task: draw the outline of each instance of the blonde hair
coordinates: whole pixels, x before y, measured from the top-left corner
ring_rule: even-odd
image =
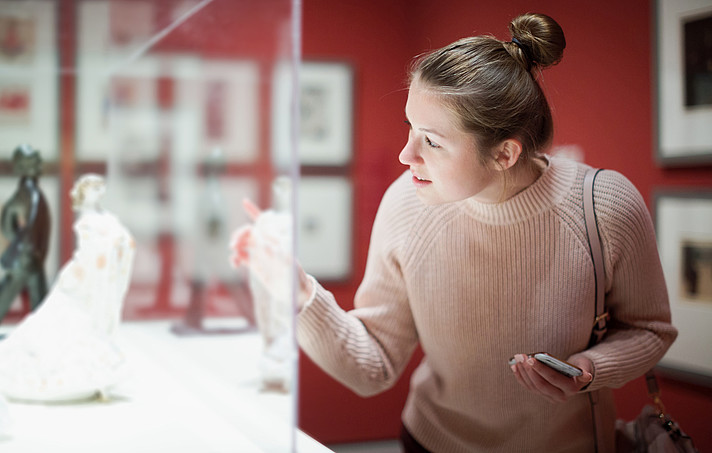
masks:
[[[91,187],[98,187],[105,186],[105,181],[103,177],[97,174],[90,173],[81,176],[75,183],[70,192],[70,194],[72,201],[72,207],[75,209],[81,207],[84,202],[86,190]]]
[[[413,63],[410,74],[410,83],[418,83],[420,87],[438,96],[457,117],[463,130],[472,134],[479,151],[480,161],[485,162],[492,158],[492,149],[506,139],[515,138],[522,143],[522,153],[519,160],[525,162],[550,145],[553,137],[553,122],[549,105],[541,88],[536,79],[541,70],[556,64],[562,59],[566,43],[562,29],[553,19],[545,15],[528,13],[517,17],[508,25],[514,41],[500,41],[491,36],[468,37],[419,57]]]

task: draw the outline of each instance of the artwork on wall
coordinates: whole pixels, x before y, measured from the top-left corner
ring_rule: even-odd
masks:
[[[173,225],[180,249],[177,258],[182,271],[186,278],[198,277],[204,280],[219,280],[225,282],[233,280],[238,276],[238,272],[229,265],[227,245],[234,230],[251,222],[242,208],[242,199],[257,200],[259,191],[257,178],[238,176],[215,175],[202,178],[190,178],[186,176],[177,179],[173,194],[174,200]]]
[[[668,367],[691,376],[706,377],[708,382],[712,382],[712,350],[709,346],[712,342],[712,260],[712,191],[704,192],[675,192],[658,192],[655,203],[656,227],[659,251],[668,289],[673,323],[679,330],[679,336],[660,363],[664,367]]]
[[[707,0],[657,0],[656,21],[657,83],[657,160],[663,165],[677,165],[705,163],[712,163],[712,68],[712,8]]]
[[[161,130],[157,80],[161,72],[161,61],[154,57],[131,58],[132,52],[151,37],[154,6],[147,2],[120,2],[98,1],[94,2],[82,2],[79,6],[78,24],[77,99],[77,159],[85,161],[104,161],[108,159],[112,151],[121,151],[121,155],[127,158],[126,154],[140,156],[142,160],[156,157],[160,148]],[[118,18],[133,18],[121,22]]]
[[[175,104],[176,114],[173,119],[175,129],[185,135],[188,130],[196,137],[176,137],[176,144],[186,144],[186,139],[190,139],[190,156],[185,155],[180,158],[194,162],[202,160],[218,149],[224,156],[226,163],[249,164],[256,160],[259,148],[259,68],[256,62],[244,59],[201,59],[197,69],[180,73],[173,72],[175,79]]]
[[[222,149],[228,162],[250,163],[257,157],[259,124],[259,74],[257,64],[249,61],[207,60],[203,62],[201,78],[203,90],[204,131],[202,149],[208,152],[217,147]]]
[[[298,151],[301,164],[311,166],[342,166],[349,163],[352,156],[353,90],[352,69],[347,65],[342,63],[304,62],[300,67],[299,79],[300,83],[299,102],[300,125],[298,129]],[[273,158],[279,168],[284,168],[290,164],[290,146],[292,75],[291,68],[285,65],[279,65],[275,73],[272,104],[273,112]]]
[[[352,187],[348,178],[335,176],[305,176],[300,179],[298,197],[298,253],[300,262],[307,272],[322,280],[344,280],[350,276],[352,259],[352,226],[353,222]]]
[[[196,163],[219,147],[228,163],[250,163],[256,159],[259,145],[259,67],[251,60],[206,59],[192,53],[160,53],[149,51],[153,30],[154,5],[149,2],[131,2],[118,5],[113,2],[97,1],[82,3],[80,13],[78,80],[78,158],[83,161],[104,161],[117,154],[124,161],[139,163],[158,159],[161,153],[169,152],[182,163]],[[133,25],[127,25],[133,17],[140,18]]]
[[[0,11],[0,82],[0,133],[5,147],[9,150],[31,138],[33,147],[41,151],[44,160],[49,161],[55,160],[58,155],[58,143],[57,64],[57,55],[55,38],[56,28],[55,13],[56,1],[36,1],[34,2],[4,2]]]

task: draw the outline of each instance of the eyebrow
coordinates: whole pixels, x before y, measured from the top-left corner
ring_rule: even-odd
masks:
[[[424,128],[420,128],[417,130],[435,135],[436,135],[442,138],[446,138],[445,136],[431,129]]]
[[[424,132],[432,134],[442,138],[447,138],[444,135],[434,130],[426,128],[418,128],[418,130]],[[413,126],[412,125],[409,119],[406,114],[406,118],[405,122],[409,125]]]

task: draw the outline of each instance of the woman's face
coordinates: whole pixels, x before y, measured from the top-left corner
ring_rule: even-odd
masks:
[[[417,80],[411,85],[405,109],[406,121],[410,127],[408,141],[399,156],[400,162],[409,167],[413,176],[412,181],[416,188],[419,199],[426,204],[432,205],[457,201],[472,197],[483,202],[496,202],[501,196],[501,181],[499,173],[493,169],[482,164],[478,156],[478,151],[473,136],[460,128],[454,114],[444,106],[437,96],[429,92]]]

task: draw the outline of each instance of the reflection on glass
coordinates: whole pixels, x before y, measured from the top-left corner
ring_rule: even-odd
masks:
[[[276,179],[273,185],[273,207],[256,215],[253,226],[239,228],[232,236],[231,245],[235,267],[249,262],[249,286],[253,299],[256,322],[262,338],[262,355],[260,361],[260,372],[263,388],[288,392],[292,384],[292,365],[297,359],[294,343],[292,289],[292,263],[293,249],[292,242],[293,218],[291,210],[292,186],[290,179],[283,176]],[[253,213],[258,208],[252,206]]]
[[[133,271],[126,295],[117,344],[129,363],[130,375],[106,396],[108,401],[65,404],[48,413],[41,405],[26,406],[10,397],[7,407],[14,424],[11,438],[0,438],[0,449],[48,449],[58,441],[76,451],[133,451],[150,441],[160,451],[290,451],[303,434],[295,432],[294,380],[297,355],[292,334],[292,267],[290,262],[274,272],[274,283],[285,290],[270,318],[270,333],[258,308],[259,291],[247,271],[230,267],[229,233],[250,222],[241,205],[246,197],[260,206],[277,208],[272,193],[274,184],[295,173],[292,163],[273,165],[272,153],[274,106],[274,76],[277,67],[293,68],[295,27],[292,0],[130,0],[20,1],[0,0],[0,131],[6,148],[25,142],[40,149],[48,166],[48,178],[56,178],[60,189],[49,205],[60,232],[49,248],[60,250],[59,242],[71,240],[72,215],[67,190],[77,175],[92,172],[104,175],[108,187],[105,204],[133,234],[136,243]],[[62,423],[83,426],[84,438],[69,438]],[[13,308],[14,321],[21,322],[28,312],[21,304]],[[291,223],[288,219],[285,238],[290,256],[293,242]],[[0,324],[0,334],[11,334],[17,322]],[[293,217],[289,204],[277,209],[284,220]],[[60,261],[68,261],[72,248],[62,244]],[[278,139],[292,156],[292,141]],[[293,90],[281,88],[282,96],[293,97]],[[45,436],[30,435],[39,425]],[[280,359],[264,365],[266,356]]]

